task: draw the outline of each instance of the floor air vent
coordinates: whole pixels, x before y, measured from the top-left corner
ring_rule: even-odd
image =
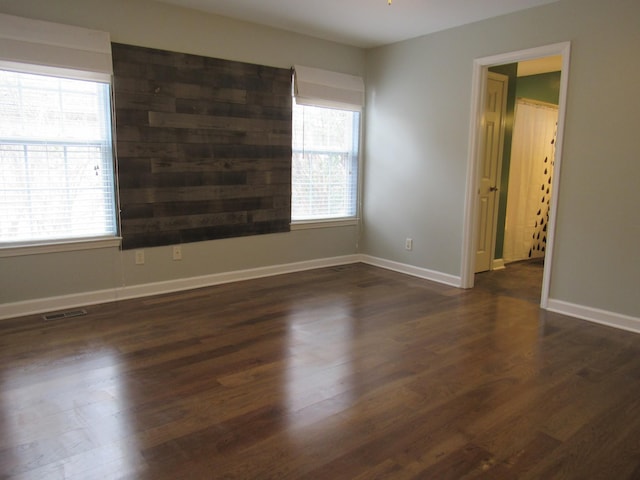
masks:
[[[74,310],[63,312],[55,313],[51,313],[43,315],[43,319],[48,321],[53,320],[57,320],[61,319],[70,318],[86,315],[87,311],[83,309]]]

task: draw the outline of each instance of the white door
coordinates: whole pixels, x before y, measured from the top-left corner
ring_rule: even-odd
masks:
[[[488,71],[485,108],[483,118],[483,153],[478,190],[478,213],[479,211],[475,273],[491,269],[495,248],[496,225],[498,202],[498,184],[501,167],[504,138],[504,127],[508,82],[507,76]]]

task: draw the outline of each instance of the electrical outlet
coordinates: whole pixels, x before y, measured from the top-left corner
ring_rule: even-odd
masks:
[[[144,265],[145,261],[145,259],[144,250],[136,250],[135,253],[135,264],[138,265]]]
[[[182,260],[182,252],[180,244],[175,246],[173,246],[172,252],[173,260],[176,261]]]
[[[413,242],[412,238],[406,238],[405,243],[405,249],[409,251],[411,251],[413,246]]]

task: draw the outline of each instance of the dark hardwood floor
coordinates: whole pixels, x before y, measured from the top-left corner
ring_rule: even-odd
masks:
[[[5,479],[466,479],[640,479],[640,336],[539,310],[540,267],[526,263],[499,272],[477,275],[476,289],[463,291],[361,264],[296,273],[149,298],[88,307],[88,316],[51,321],[36,316],[0,321],[0,478]]]

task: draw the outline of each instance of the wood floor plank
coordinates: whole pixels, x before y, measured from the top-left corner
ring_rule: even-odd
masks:
[[[45,322],[39,315],[0,321],[0,479],[53,479],[303,479],[530,479],[639,478],[640,458],[640,336],[540,310],[538,306],[542,268],[540,262],[522,262],[500,271],[477,275],[475,289],[461,290],[361,264],[340,266],[88,307],[86,316]]]

